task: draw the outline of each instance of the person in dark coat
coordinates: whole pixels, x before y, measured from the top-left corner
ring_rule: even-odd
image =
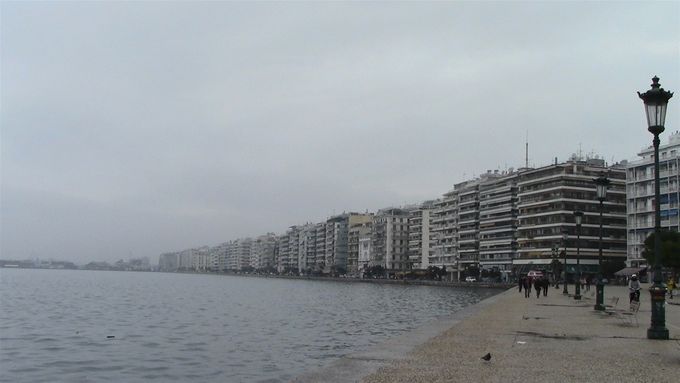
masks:
[[[538,298],[540,298],[541,291],[543,286],[543,283],[541,278],[536,278],[534,283],[534,287],[536,291],[537,297]]]
[[[548,290],[550,286],[550,283],[548,279],[547,278],[543,278],[542,280],[543,284],[543,294],[546,298],[547,296]]]
[[[522,292],[522,290],[524,282],[524,277],[520,277],[518,280],[519,290],[519,292]]]
[[[527,298],[530,296],[531,290],[531,281],[528,277],[524,277],[523,280],[523,285],[525,293],[525,298]]]

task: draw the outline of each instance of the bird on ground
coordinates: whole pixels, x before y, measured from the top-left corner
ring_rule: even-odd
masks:
[[[490,361],[491,359],[491,355],[492,354],[488,353],[482,357],[480,358],[486,361]]]

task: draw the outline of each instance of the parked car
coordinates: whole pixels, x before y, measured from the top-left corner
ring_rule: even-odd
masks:
[[[544,277],[544,275],[542,271],[540,271],[532,270],[528,272],[527,276],[531,278],[540,278]]]
[[[476,282],[476,278],[471,276],[469,276],[465,278],[465,282]]]

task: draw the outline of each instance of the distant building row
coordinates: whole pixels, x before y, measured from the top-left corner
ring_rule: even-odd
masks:
[[[344,274],[359,275],[370,266],[381,266],[391,275],[414,269],[425,269],[430,266],[446,267],[449,272],[458,272],[472,266],[509,273],[514,269],[549,264],[559,251],[566,249],[569,264],[575,263],[577,235],[573,212],[579,210],[585,213],[578,245],[585,273],[597,263],[599,240],[599,206],[593,179],[604,173],[611,181],[603,215],[603,256],[610,259],[626,260],[626,169],[622,164],[606,167],[603,160],[593,159],[582,161],[574,160],[533,169],[504,172],[488,172],[479,177],[458,184],[439,199],[412,206],[382,209],[374,213],[346,213],[332,217],[324,222],[292,226],[282,235],[267,234],[259,237],[234,240],[214,247],[205,247],[160,255],[160,270],[234,271],[257,270],[313,274]]]
[[[493,171],[457,184],[440,198],[412,206],[381,209],[374,213],[346,213],[332,217],[323,222],[292,226],[282,235],[268,234],[255,238],[238,239],[213,247],[205,247],[160,255],[160,270],[230,271],[255,270],[313,274],[342,274],[359,275],[371,266],[382,266],[387,274],[397,275],[402,272],[434,266],[445,267],[452,275],[473,266],[508,273],[533,267],[544,267],[567,252],[567,270],[575,264],[577,248],[585,274],[596,270],[600,243],[600,205],[597,199],[594,178],[604,175],[611,181],[602,214],[602,251],[604,259],[627,261],[627,266],[640,267],[647,264],[643,257],[644,241],[654,229],[654,190],[653,151],[651,147],[639,152],[640,160],[607,166],[602,159],[581,160],[575,156],[571,160],[534,169],[528,168],[503,172]],[[680,230],[680,133],[674,132],[660,149],[661,204],[662,228],[676,231]],[[574,211],[584,211],[583,224],[578,234],[574,218]]]

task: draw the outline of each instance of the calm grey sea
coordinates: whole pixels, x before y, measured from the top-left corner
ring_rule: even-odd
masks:
[[[184,274],[56,270],[0,269],[0,382],[128,382],[151,381],[244,382],[281,382],[349,353],[361,350],[437,318],[447,316],[496,292],[487,290],[275,279],[229,276]]]

